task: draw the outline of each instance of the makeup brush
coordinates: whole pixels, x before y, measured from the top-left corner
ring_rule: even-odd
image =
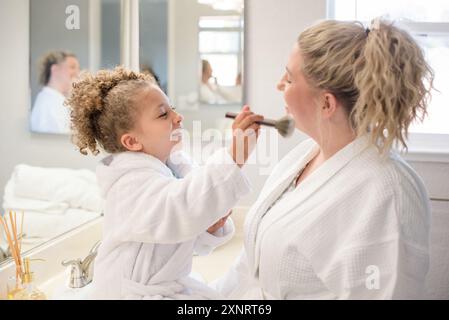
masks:
[[[282,137],[289,137],[293,132],[295,127],[293,118],[288,115],[285,116],[277,120],[267,119],[262,120],[264,121],[257,121],[258,124],[272,127],[276,128],[279,133]],[[230,118],[235,119],[238,114],[237,113],[227,112],[225,116],[226,118]]]

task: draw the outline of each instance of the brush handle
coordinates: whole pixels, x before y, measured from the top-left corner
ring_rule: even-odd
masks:
[[[264,126],[276,127],[276,122],[278,121],[269,119],[265,119],[261,121],[256,121],[257,124],[266,125]],[[227,112],[225,115],[226,118],[230,118],[234,119],[236,118],[238,114],[237,113]]]

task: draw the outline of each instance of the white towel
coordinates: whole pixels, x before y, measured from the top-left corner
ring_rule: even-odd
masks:
[[[25,211],[30,210],[54,214],[60,214],[65,212],[69,208],[78,208],[95,212],[103,212],[104,202],[101,196],[96,180],[95,173],[89,170],[84,169],[48,168],[35,167],[23,164],[19,164],[14,169],[11,177],[5,189],[3,208],[7,210]]]
[[[11,211],[23,212],[26,211],[35,211],[42,212],[48,214],[64,214],[69,207],[68,203],[60,203],[41,200],[31,199],[16,196],[14,193],[15,188],[13,179],[10,179],[7,184],[5,188],[4,197],[3,208],[6,212]]]

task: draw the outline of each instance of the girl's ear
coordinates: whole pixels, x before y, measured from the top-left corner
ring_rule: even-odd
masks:
[[[335,96],[331,93],[325,93],[324,95],[324,99],[322,107],[322,113],[323,117],[328,118],[330,118],[335,112],[337,110],[338,102]]]
[[[137,139],[134,135],[130,133],[125,133],[127,134],[123,134],[120,139],[121,144],[128,150],[131,151],[141,151],[143,148],[143,146]]]

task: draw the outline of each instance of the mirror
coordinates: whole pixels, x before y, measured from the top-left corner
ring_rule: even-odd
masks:
[[[31,95],[30,124],[37,124],[31,127],[33,132],[66,134],[68,113],[61,103],[64,99],[64,91],[79,70],[95,71],[101,68],[111,68],[120,63],[120,0],[40,0],[29,1],[30,27],[30,89]],[[1,212],[16,211],[19,222],[24,212],[22,252],[29,250],[98,217],[102,214],[102,203],[96,184],[95,173],[89,170],[72,170],[64,168],[53,168],[33,167],[23,164],[19,164],[14,167],[4,191]],[[0,229],[0,262],[11,261],[7,254],[7,245],[2,227]],[[39,64],[45,55],[50,65],[45,73],[40,73]],[[45,86],[39,82],[40,77],[44,79]]]
[[[199,133],[205,129],[224,130],[233,123],[223,116],[228,111],[238,111],[242,104],[243,56],[243,0],[139,0],[140,71],[152,73],[184,118],[184,128],[191,131],[196,124],[201,125]],[[112,68],[120,64],[121,10],[121,0],[30,0],[30,130],[35,133],[68,134],[68,114],[61,104],[68,90],[80,71],[87,70],[94,72],[104,68]],[[20,218],[23,211],[25,217],[23,231],[22,253],[27,251],[100,216],[101,212],[93,172],[86,170],[72,170],[61,168],[40,168],[17,164],[5,189],[3,211],[15,210]],[[6,243],[4,237],[0,237],[0,262],[11,261],[5,255]],[[52,185],[64,184],[57,192],[51,192]],[[74,203],[75,210],[69,210],[70,203]],[[48,64],[41,64],[45,56]],[[56,108],[55,114],[50,113]]]
[[[140,0],[139,8],[140,22],[140,59],[141,71],[147,71],[156,76],[162,89],[166,92],[173,104],[184,117],[184,128],[195,136],[205,129],[217,129],[223,132],[233,123],[223,116],[228,111],[237,111],[241,108],[243,99],[242,79],[244,78],[244,38],[244,0]]]
[[[120,63],[120,0],[42,0],[38,1],[30,1],[30,80],[31,102],[30,125],[31,131],[41,133],[70,134],[70,126],[69,109],[63,105],[65,98],[69,95],[72,83],[77,77],[81,70],[95,71],[101,68],[112,67]]]
[[[205,128],[215,128],[223,130],[229,127],[229,121],[223,118],[225,111],[238,111],[242,105],[244,71],[244,0],[139,0],[140,70],[155,75],[162,88],[185,118],[185,128],[191,132],[194,121],[198,121]],[[43,133],[69,134],[69,110],[61,105],[79,71],[85,69],[95,71],[101,68],[110,68],[120,63],[120,0],[81,0],[73,1],[44,0],[37,2],[30,1],[30,37],[30,75],[31,97],[30,129],[34,132]]]

